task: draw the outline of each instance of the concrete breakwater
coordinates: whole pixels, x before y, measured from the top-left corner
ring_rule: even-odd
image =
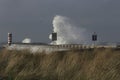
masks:
[[[97,48],[104,48],[102,47],[107,48],[116,48],[116,45],[105,45],[107,46],[98,45],[94,46],[96,45],[90,45],[76,44],[67,44],[55,45],[41,44],[26,44],[18,43],[20,44],[15,43],[17,44],[12,44],[9,46],[4,46],[9,50],[30,50],[32,52],[44,52],[42,51],[48,52],[59,51],[63,51],[75,49],[82,49]]]

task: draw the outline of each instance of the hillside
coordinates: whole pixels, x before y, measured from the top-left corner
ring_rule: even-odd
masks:
[[[3,80],[120,80],[120,50],[112,49],[97,49],[91,50],[93,49],[89,49],[87,50],[73,50],[65,52],[54,52],[49,54],[41,53],[37,53],[33,54],[28,51],[15,51],[1,50],[0,53],[0,77],[5,79]],[[3,79],[0,79],[1,80]]]

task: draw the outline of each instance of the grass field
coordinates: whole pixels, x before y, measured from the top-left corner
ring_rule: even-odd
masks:
[[[54,52],[49,54],[41,53],[37,53],[33,54],[28,51],[17,51],[1,50],[0,53],[0,76],[6,80],[120,80],[120,50],[112,49],[97,49],[91,50],[93,49],[90,49],[86,50],[75,50],[60,52]]]

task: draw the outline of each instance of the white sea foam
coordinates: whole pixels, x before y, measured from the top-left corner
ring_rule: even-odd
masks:
[[[86,29],[82,27],[78,26],[80,27],[73,25],[75,24],[72,24],[70,19],[66,17],[58,15],[54,17],[53,22],[53,31],[57,33],[57,41],[51,43],[56,44],[80,44],[86,41],[87,39],[86,33],[87,33]],[[50,38],[51,40],[51,36],[50,34]]]

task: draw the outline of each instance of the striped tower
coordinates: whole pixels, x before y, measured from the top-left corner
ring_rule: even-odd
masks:
[[[10,46],[12,42],[12,33],[8,33],[8,45]]]

